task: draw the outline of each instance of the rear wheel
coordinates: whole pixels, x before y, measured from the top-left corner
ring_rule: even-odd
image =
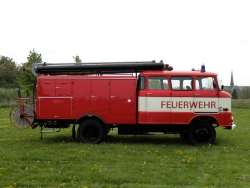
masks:
[[[215,142],[216,134],[215,128],[212,125],[209,121],[196,121],[190,126],[187,132],[187,136],[188,140],[190,143],[195,145],[198,144],[208,144],[208,143],[212,144]]]
[[[84,143],[93,144],[97,144],[101,142],[102,142],[105,137],[105,132],[103,124],[99,121],[94,119],[86,119],[88,120],[84,120],[80,125],[78,129],[78,138]]]

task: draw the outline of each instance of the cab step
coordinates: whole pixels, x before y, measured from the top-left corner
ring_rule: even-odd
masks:
[[[42,126],[40,131],[41,135],[41,138],[40,136],[41,140],[43,138],[42,135],[44,133],[51,133],[60,132],[60,128],[56,129],[47,130],[43,130],[43,128]]]
[[[53,130],[45,130],[39,131],[42,133],[47,133],[60,132],[60,129],[56,130],[52,129]]]

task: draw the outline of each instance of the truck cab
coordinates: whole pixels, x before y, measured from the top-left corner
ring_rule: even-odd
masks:
[[[197,71],[148,71],[141,73],[139,78],[138,99],[138,124],[144,124],[144,131],[152,134],[157,133],[180,133],[182,136],[187,137],[190,142],[194,144],[201,143],[213,143],[216,135],[214,128],[220,126],[229,129],[235,129],[231,109],[231,95],[228,93],[220,89],[217,78],[217,74],[211,72]]]

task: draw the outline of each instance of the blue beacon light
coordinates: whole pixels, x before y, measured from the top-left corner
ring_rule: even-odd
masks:
[[[202,64],[201,67],[201,72],[205,72],[205,64]]]

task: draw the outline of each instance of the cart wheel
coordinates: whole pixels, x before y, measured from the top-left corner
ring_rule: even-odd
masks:
[[[31,106],[27,105],[19,105],[21,106],[16,106],[11,109],[9,118],[11,123],[17,128],[20,129],[24,129],[32,126],[33,123],[35,118],[35,114],[33,108]]]

